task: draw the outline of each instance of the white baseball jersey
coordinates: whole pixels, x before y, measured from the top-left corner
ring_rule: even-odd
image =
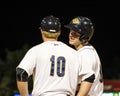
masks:
[[[93,71],[89,70],[84,71],[81,71],[81,65],[78,59],[77,51],[73,49],[67,45],[59,41],[47,41],[33,47],[29,50],[28,51],[17,67],[24,69],[28,73],[29,77],[31,75],[33,75],[33,81],[34,79],[33,85],[32,96],[67,96],[66,94],[73,96],[75,95],[78,79],[78,75],[88,74],[84,77],[85,76],[81,77],[84,79],[88,77],[92,74],[93,74]]]
[[[95,75],[95,79],[91,89],[89,93],[89,96],[102,96],[103,90],[103,80],[102,82],[103,77],[102,72],[102,68],[101,64],[100,59],[95,49],[92,45],[87,45],[89,46],[85,46],[81,48],[78,50],[79,58],[81,62],[81,65],[82,63],[85,68],[86,66],[86,70],[91,69],[94,71]],[[84,69],[83,71],[85,71]]]

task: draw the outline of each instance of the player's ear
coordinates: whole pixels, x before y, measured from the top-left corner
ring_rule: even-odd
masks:
[[[43,30],[41,28],[40,30],[41,34],[43,34]]]
[[[59,37],[61,34],[61,32],[59,32]]]

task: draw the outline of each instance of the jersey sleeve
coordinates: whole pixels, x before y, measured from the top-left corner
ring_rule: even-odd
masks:
[[[31,49],[29,50],[28,51],[23,58],[17,67],[17,68],[21,68],[25,70],[28,74],[30,76],[32,74],[35,67],[35,63],[36,65],[35,60],[35,54],[34,50]]]
[[[85,54],[81,55],[79,55],[79,60],[81,67],[80,69],[79,67],[79,77],[80,75],[81,79],[79,79],[79,82],[84,80],[94,74],[95,74],[95,73],[92,68],[93,66],[93,62],[91,57],[88,57],[91,55]]]

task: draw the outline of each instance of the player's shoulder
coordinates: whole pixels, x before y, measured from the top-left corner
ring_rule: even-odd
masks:
[[[76,51],[75,48],[72,47],[65,43],[61,42],[64,46],[65,47],[69,49],[70,50]]]
[[[90,58],[90,57],[94,55],[96,50],[95,49],[92,45],[88,45],[90,46],[85,46],[83,47],[77,51],[80,56],[85,56],[86,58],[86,56]]]
[[[88,46],[84,46],[77,51],[82,53],[83,52],[87,53],[86,52],[94,51],[96,49],[91,45],[86,45]]]
[[[77,50],[66,44],[65,45],[65,46],[67,50],[65,51],[71,51],[77,53]]]
[[[35,45],[31,47],[28,51],[35,51],[39,49],[39,47],[40,49],[43,44],[44,43],[42,43]]]

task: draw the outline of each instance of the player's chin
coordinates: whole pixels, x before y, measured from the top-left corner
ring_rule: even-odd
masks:
[[[76,44],[75,43],[73,40],[69,40],[69,44],[72,45]]]

